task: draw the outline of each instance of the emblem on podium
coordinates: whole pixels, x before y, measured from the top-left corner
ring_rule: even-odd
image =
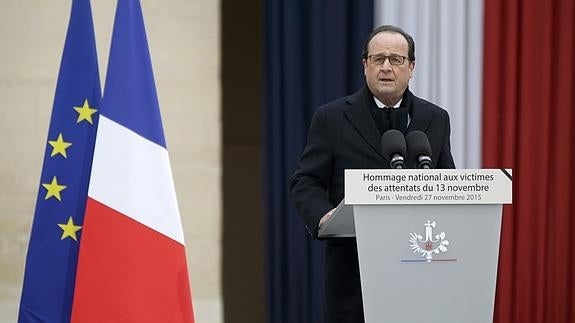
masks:
[[[445,231],[435,235],[433,231],[436,227],[436,222],[428,220],[424,225],[425,227],[425,233],[423,237],[421,234],[415,233],[410,233],[410,239],[409,237],[410,247],[414,253],[419,254],[424,257],[427,262],[431,262],[433,260],[433,256],[442,253],[444,253],[448,250],[449,242],[446,238]]]

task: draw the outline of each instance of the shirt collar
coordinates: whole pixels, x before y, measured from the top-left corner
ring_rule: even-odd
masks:
[[[385,108],[388,107],[384,104],[374,96],[374,100],[378,108]],[[392,107],[393,108],[399,108],[403,99],[403,97]]]

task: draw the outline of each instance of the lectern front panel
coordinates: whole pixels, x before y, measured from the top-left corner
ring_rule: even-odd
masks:
[[[367,323],[395,322],[408,323],[443,323],[448,322],[483,323],[492,322],[496,281],[502,206],[498,205],[355,205],[353,210],[358,248],[365,317]]]

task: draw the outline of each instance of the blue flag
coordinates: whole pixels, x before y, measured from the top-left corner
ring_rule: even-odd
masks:
[[[70,322],[79,246],[80,242],[98,120],[98,109],[101,98],[101,92],[90,0],[73,0],[69,24],[56,89],[34,217],[29,244],[19,314],[19,322]]]

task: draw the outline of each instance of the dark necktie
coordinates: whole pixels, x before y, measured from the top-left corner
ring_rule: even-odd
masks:
[[[388,109],[392,111],[391,112],[390,119],[391,129],[395,129],[400,131],[405,134],[407,129],[408,117],[408,109],[405,107],[399,107],[397,108]]]
[[[375,115],[376,123],[381,134],[385,133],[388,129],[393,129],[401,131],[402,133],[406,133],[407,128],[408,116],[408,109],[404,107],[393,108],[386,107],[382,108],[378,108]]]

